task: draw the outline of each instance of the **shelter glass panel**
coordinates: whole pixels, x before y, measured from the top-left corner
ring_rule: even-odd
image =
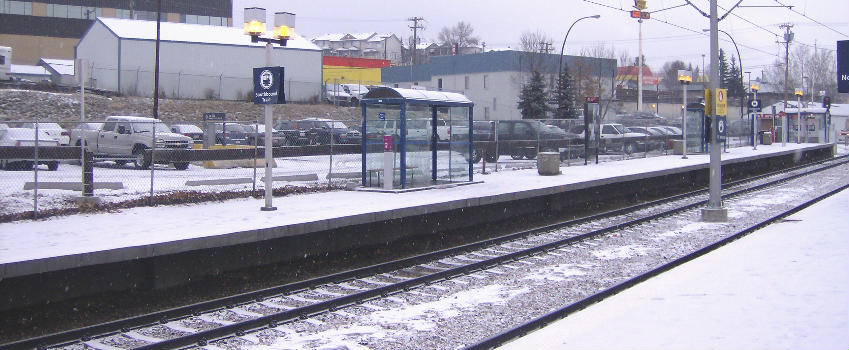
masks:
[[[469,160],[471,157],[469,153],[469,146],[470,140],[469,135],[470,131],[469,116],[469,107],[450,107],[449,112],[448,119],[450,127],[450,146],[448,154],[447,161],[440,161],[439,164],[447,165],[446,173],[449,181],[467,181],[469,177]]]
[[[384,168],[384,136],[390,136],[392,140],[391,152],[393,156],[393,169],[400,166],[399,152],[400,150],[400,142],[398,126],[400,125],[400,105],[372,104],[367,107],[365,119],[365,152],[366,185],[376,187],[382,186],[382,182],[387,180],[382,177],[382,171]],[[390,179],[396,184],[401,184],[396,180]]]

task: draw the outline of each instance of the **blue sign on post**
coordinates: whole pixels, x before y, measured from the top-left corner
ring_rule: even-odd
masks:
[[[385,121],[386,117],[385,119],[385,112],[379,112],[378,115],[378,120]]]
[[[838,93],[849,93],[849,40],[844,40],[842,41],[837,41],[837,67],[838,89]]]
[[[716,134],[717,142],[721,143],[725,142],[726,138],[727,130],[726,116],[714,116],[716,123]]]
[[[285,95],[283,87],[284,71],[284,67],[263,67],[259,68],[253,68],[254,92],[254,104],[285,104]]]

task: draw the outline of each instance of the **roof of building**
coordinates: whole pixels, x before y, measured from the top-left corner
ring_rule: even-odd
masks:
[[[383,41],[388,38],[392,37],[395,34],[378,34],[368,40],[371,42],[379,42]]]
[[[330,33],[328,34],[324,34],[319,36],[312,39],[312,41],[341,41],[341,39],[347,34],[343,33]]]
[[[252,43],[248,35],[244,34],[241,28],[195,24],[161,22],[160,41],[231,45],[246,46],[265,46],[265,43]],[[150,21],[98,17],[97,21],[104,25],[118,37],[127,39],[156,40],[156,21]],[[287,42],[286,48],[310,50],[321,50],[319,47],[296,33]]]
[[[559,67],[560,55],[556,54],[530,53],[521,51],[490,51],[483,53],[448,56],[438,56],[430,57],[428,62],[411,67],[405,66],[388,67],[382,69],[382,81],[388,83],[430,81],[433,75],[448,75],[512,71],[516,72],[528,69],[527,63],[531,57],[540,64],[541,72],[548,73],[556,73]],[[601,59],[586,57],[563,55],[563,64],[569,67],[572,74],[576,74],[576,70],[587,69],[590,75],[611,77],[615,74],[617,61],[613,59]]]
[[[12,74],[33,75],[37,75],[50,76],[50,74],[43,66],[25,65],[11,64],[10,69],[10,73]]]
[[[75,75],[74,60],[56,59],[42,58],[38,63],[38,65],[52,71],[56,74],[65,75]]]

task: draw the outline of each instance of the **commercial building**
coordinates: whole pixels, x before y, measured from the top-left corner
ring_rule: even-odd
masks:
[[[162,96],[172,98],[246,100],[252,98],[253,87],[252,68],[265,66],[265,43],[255,43],[239,28],[195,24],[173,23],[161,23],[159,92]],[[98,18],[83,36],[76,49],[76,58],[86,59],[91,78],[86,85],[95,88],[119,92],[128,95],[149,96],[153,94],[156,23],[148,21],[108,18]],[[285,67],[284,89],[287,100],[297,101],[318,100],[321,94],[321,82],[322,68],[321,49],[302,37],[295,34],[285,47],[273,46],[272,65]]]
[[[58,0],[25,1],[9,0],[0,0],[0,45],[13,47],[13,64],[34,65],[42,58],[73,59],[75,45],[96,18],[114,18],[148,20],[156,20],[157,1],[113,0],[82,0],[76,1]],[[176,23],[190,23],[220,26],[232,26],[232,0],[208,0],[204,1],[180,0],[162,1],[161,21]]]
[[[521,88],[531,76],[530,71],[537,70],[544,74],[548,92],[555,84],[560,61],[560,55],[514,51],[491,51],[485,53],[430,57],[428,62],[420,65],[382,68],[382,81],[388,86],[461,92],[473,102],[475,120],[502,120],[521,119],[521,113],[517,107]],[[590,90],[599,87],[609,95],[616,73],[617,60],[574,56],[563,56],[563,64],[569,68],[576,85],[583,87],[582,91],[587,94],[598,94]],[[583,101],[583,95],[578,98]]]
[[[326,56],[350,57],[376,59],[389,60],[392,64],[397,65],[402,63],[402,44],[400,39],[394,34],[379,34],[375,32],[368,32],[364,33],[338,33],[321,35],[311,40],[312,42],[321,48]]]

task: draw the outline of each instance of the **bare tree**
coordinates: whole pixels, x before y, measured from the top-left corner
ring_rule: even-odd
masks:
[[[661,75],[661,84],[665,91],[677,91],[681,89],[680,84],[678,80],[678,70],[686,70],[688,66],[684,62],[679,60],[667,62],[663,65]]]
[[[461,21],[451,28],[445,27],[442,28],[438,35],[439,42],[443,45],[448,44],[448,45],[459,44],[460,47],[476,47],[480,42],[480,38],[474,35],[474,30],[471,24]]]
[[[576,77],[576,80],[581,79],[578,85],[583,92],[579,94],[579,98],[590,96],[598,96],[602,104],[599,118],[603,121],[608,113],[610,105],[615,99],[615,87],[623,83],[615,73],[609,77],[601,76],[602,70],[600,66],[596,67],[587,67],[577,67],[584,72],[581,77]],[[603,59],[619,60],[620,65],[624,62],[629,62],[630,59],[626,51],[621,51],[617,54],[615,47],[599,42],[592,46],[582,48],[580,55],[585,57],[589,57]],[[588,73],[594,71],[600,73],[592,76]],[[596,64],[600,65],[602,61],[597,59]]]
[[[815,97],[819,97],[819,91],[825,91],[828,96],[837,97],[836,62],[833,51],[828,49],[819,49],[815,51],[808,46],[798,45],[791,53],[789,63],[788,89],[805,88],[805,99],[810,99],[812,93]],[[764,80],[783,88],[784,84],[784,60],[776,60],[773,65],[767,67],[764,73]]]
[[[522,57],[521,70],[528,72],[539,71],[542,73],[552,73],[550,72],[545,72],[543,66],[544,68],[545,57],[543,53],[546,47],[552,43],[552,38],[540,30],[534,32],[526,31],[521,34],[520,39],[521,50],[526,53]]]

